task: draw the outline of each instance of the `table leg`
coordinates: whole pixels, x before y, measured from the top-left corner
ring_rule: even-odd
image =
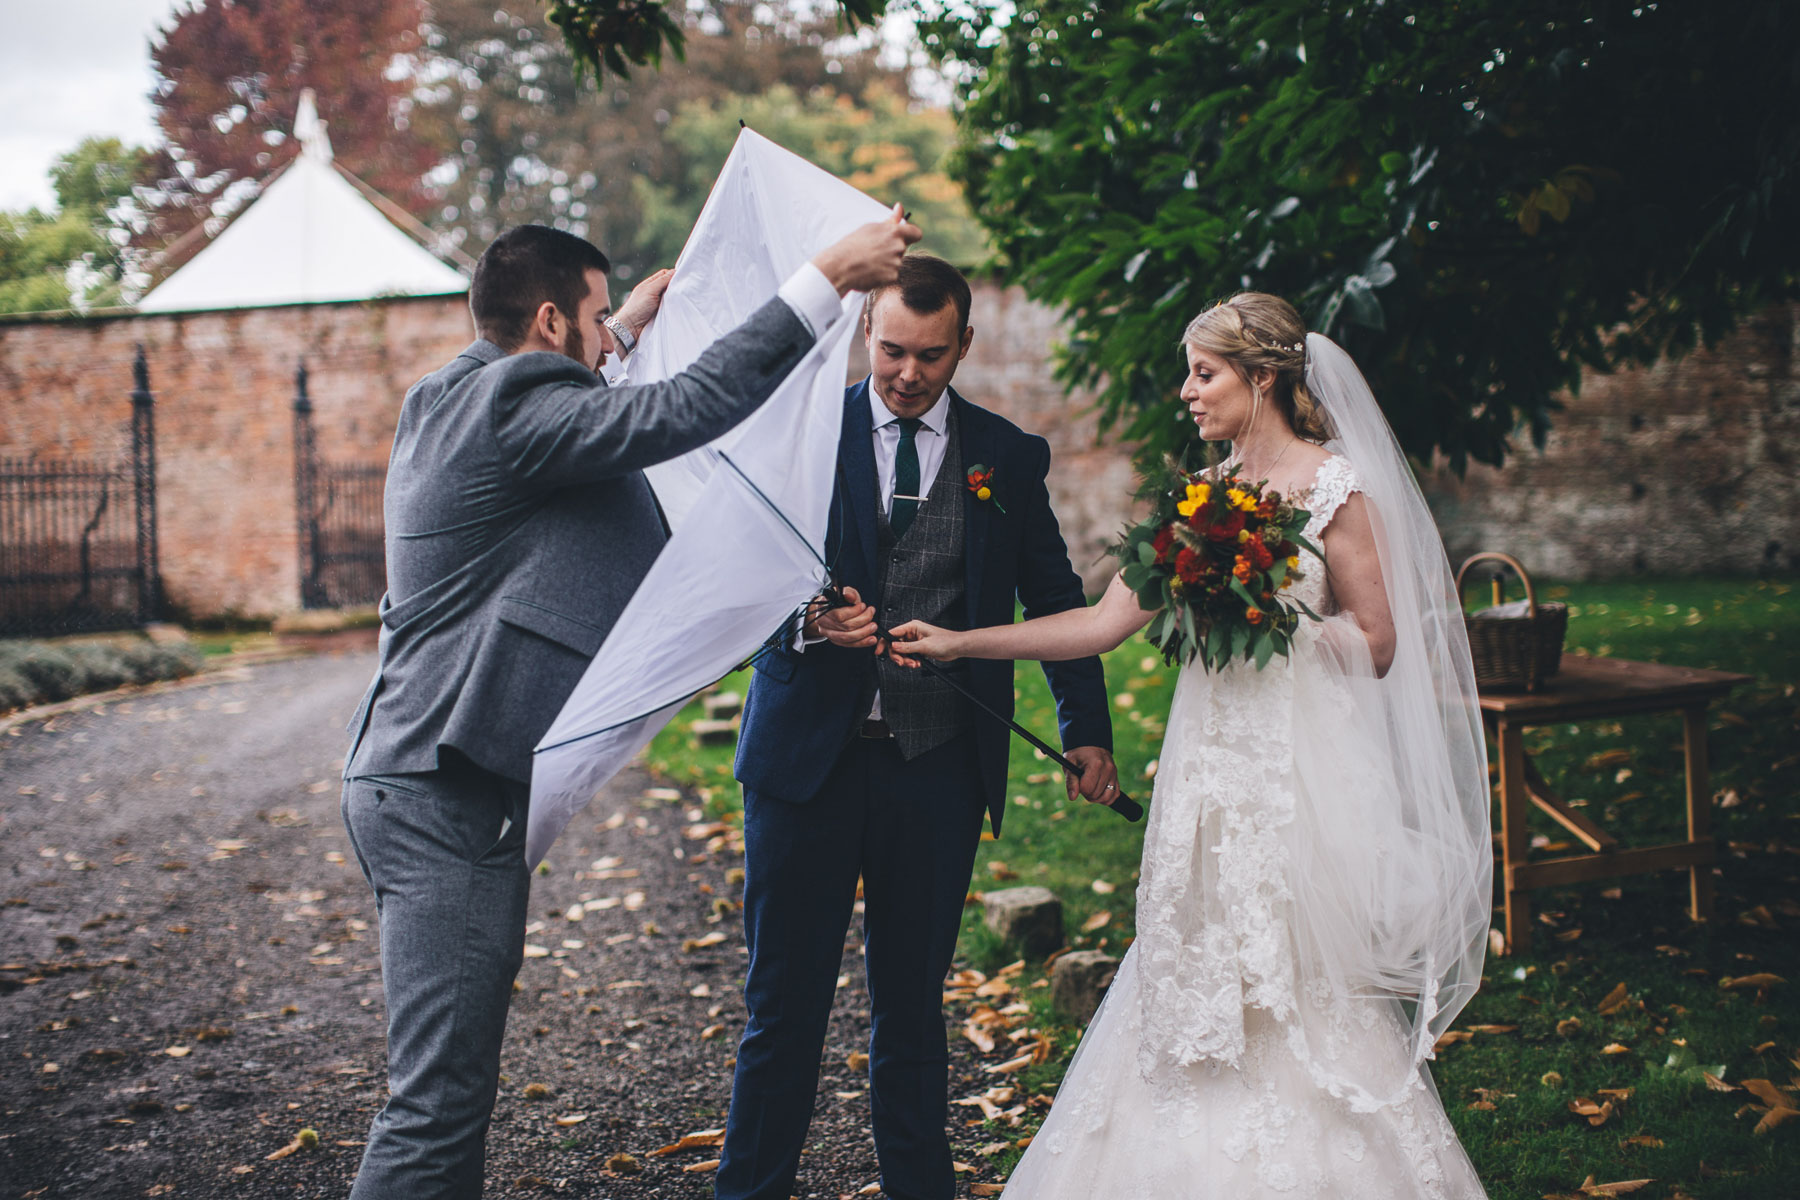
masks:
[[[1532,915],[1529,889],[1515,887],[1512,868],[1525,862],[1529,851],[1529,835],[1527,827],[1527,779],[1522,728],[1501,717],[1494,726],[1499,758],[1502,837],[1502,873],[1505,914],[1505,933],[1509,954],[1529,951]]]
[[[1711,802],[1707,745],[1706,707],[1691,707],[1682,710],[1686,772],[1686,793],[1688,838],[1691,843],[1711,843]],[[1690,867],[1690,913],[1695,921],[1709,921],[1713,912],[1714,887],[1711,863],[1703,863]]]

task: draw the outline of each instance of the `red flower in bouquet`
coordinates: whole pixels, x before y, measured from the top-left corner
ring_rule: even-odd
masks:
[[[1245,528],[1246,520],[1245,514],[1240,511],[1233,511],[1218,522],[1202,526],[1197,524],[1196,528],[1203,528],[1205,537],[1214,542],[1228,542],[1236,540],[1238,534]]]
[[[1170,554],[1175,542],[1173,527],[1166,527],[1157,532],[1151,543],[1156,555],[1156,561],[1160,564],[1166,564],[1169,560]]]

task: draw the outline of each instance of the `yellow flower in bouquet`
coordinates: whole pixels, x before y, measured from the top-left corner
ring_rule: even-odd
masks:
[[[1176,509],[1181,516],[1191,518],[1195,512],[1208,503],[1211,497],[1211,486],[1205,482],[1195,482],[1187,485],[1185,492],[1186,498],[1176,504]]]

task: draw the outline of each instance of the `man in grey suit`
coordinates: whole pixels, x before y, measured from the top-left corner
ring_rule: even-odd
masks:
[[[373,1122],[352,1200],[479,1197],[511,984],[522,962],[529,877],[523,854],[532,752],[665,542],[664,524],[642,468],[695,449],[730,429],[760,405],[841,312],[842,295],[892,282],[904,250],[920,233],[897,215],[863,227],[806,263],[745,323],[707,349],[689,369],[664,383],[609,388],[593,369],[609,351],[628,353],[660,305],[670,272],[647,278],[615,316],[609,311],[606,256],[582,238],[541,226],[520,226],[496,238],[477,265],[469,296],[478,338],[451,363],[416,384],[405,398],[396,432],[384,503],[388,581],[375,677],[351,724],[342,806],[353,847],[376,896],[388,1016],[389,1100]]]

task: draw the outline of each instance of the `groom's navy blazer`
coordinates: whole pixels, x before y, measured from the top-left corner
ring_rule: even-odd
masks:
[[[980,464],[993,469],[991,502],[964,489],[967,628],[1011,623],[1017,596],[1028,619],[1085,605],[1081,580],[1072,567],[1045,486],[1051,455],[1046,441],[969,402],[951,389],[965,468]],[[851,736],[865,681],[875,670],[870,649],[846,649],[822,641],[798,652],[785,643],[760,658],[746,703],[736,761],[736,776],[745,786],[797,804],[811,801]],[[877,478],[873,446],[868,379],[846,389],[837,476],[826,543],[836,582],[852,587],[869,603],[877,603]],[[1057,703],[1062,746],[1112,748],[1111,726],[1100,660],[1094,657],[1043,665]],[[1010,730],[979,711],[973,717],[983,791],[996,835],[1002,823]],[[1014,709],[1013,662],[967,659],[966,684],[986,705],[1010,717]]]

